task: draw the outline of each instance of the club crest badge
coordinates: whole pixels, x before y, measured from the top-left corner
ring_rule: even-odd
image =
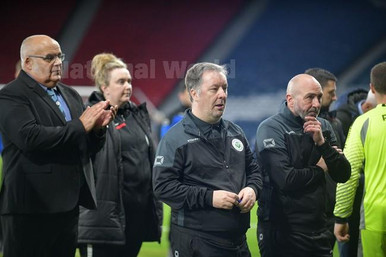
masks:
[[[242,142],[238,139],[233,139],[232,141],[232,145],[235,150],[240,152],[244,150],[244,146]]]

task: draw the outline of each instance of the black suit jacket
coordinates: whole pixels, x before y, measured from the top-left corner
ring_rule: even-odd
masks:
[[[4,144],[3,157],[3,173],[2,186],[0,194],[0,210],[1,214],[18,213],[52,213],[63,212],[71,210],[80,204],[88,208],[96,208],[95,193],[95,181],[89,156],[94,151],[98,151],[104,143],[104,136],[99,138],[93,133],[87,134],[79,118],[85,108],[81,97],[74,89],[59,83],[57,87],[68,105],[72,117],[72,121],[66,122],[62,114],[50,97],[38,83],[22,70],[17,79],[6,85],[0,92],[0,130]]]

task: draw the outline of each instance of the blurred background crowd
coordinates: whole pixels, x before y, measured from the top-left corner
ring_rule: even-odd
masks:
[[[278,105],[283,99],[287,81],[294,75],[302,72],[311,67],[319,67],[329,70],[337,76],[337,96],[355,88],[368,89],[369,71],[374,64],[386,59],[386,0],[355,0],[351,1],[337,0],[309,1],[304,0],[288,1],[281,0],[183,1],[70,0],[58,2],[52,1],[5,1],[1,2],[0,30],[4,36],[0,42],[2,64],[0,71],[0,85],[6,84],[14,78],[16,64],[19,58],[20,43],[26,36],[34,34],[46,34],[58,40],[66,57],[64,64],[64,83],[75,87],[86,100],[95,88],[90,75],[91,59],[96,53],[107,52],[120,56],[127,65],[133,77],[133,102],[146,102],[153,121],[153,132],[157,140],[160,125],[168,122],[168,118],[179,109],[181,104],[177,96],[186,70],[195,62],[204,61],[227,64],[230,72],[228,106],[224,117],[239,124],[252,142],[258,125],[265,118],[277,112]]]

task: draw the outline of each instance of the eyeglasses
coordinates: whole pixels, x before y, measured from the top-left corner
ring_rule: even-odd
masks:
[[[38,58],[40,58],[47,62],[51,63],[51,62],[57,58],[58,58],[62,61],[66,60],[65,59],[65,54],[63,53],[61,53],[56,55],[52,54],[47,54],[46,56],[34,55],[29,55],[29,57]]]

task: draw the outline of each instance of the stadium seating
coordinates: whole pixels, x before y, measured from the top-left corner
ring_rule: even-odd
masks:
[[[120,57],[128,64],[132,74],[134,90],[142,90],[153,104],[158,105],[173,88],[177,81],[183,77],[188,66],[202,55],[215,39],[216,37],[242,6],[243,0],[230,1],[225,6],[222,1],[141,1],[128,1],[120,0],[110,1],[104,0],[76,54],[72,64],[89,65],[92,58],[95,54],[102,52],[111,52]],[[72,85],[93,85],[89,75],[81,78],[69,78],[64,81]]]
[[[330,0],[320,1],[270,1],[262,16],[256,21],[249,33],[227,58],[236,60],[236,77],[233,88],[230,88],[230,95],[247,95],[274,91],[285,88],[289,78],[311,67],[322,67],[329,70],[338,75],[346,69],[349,65],[386,35],[386,9],[377,9],[368,1],[334,1]]]
[[[370,73],[371,69],[375,64],[386,61],[386,54],[379,56],[374,62],[369,65],[359,74],[351,81],[350,86],[353,87],[358,87],[367,88],[369,87],[370,79]]]
[[[254,135],[254,131],[261,120],[277,111],[279,103],[284,99],[286,84],[291,77],[311,67],[320,67],[330,70],[338,76],[386,35],[386,9],[374,6],[373,1],[354,0],[349,2],[342,0],[309,1],[305,0],[288,1],[284,0],[267,0],[264,9],[228,56],[218,56],[225,63],[234,63],[234,77],[229,79],[229,107],[226,112],[226,116],[241,124],[251,139]],[[251,1],[246,0],[226,1],[135,1],[115,0],[111,1],[101,0],[99,8],[74,56],[72,62],[68,64],[70,75],[65,78],[64,82],[71,85],[93,85],[89,73],[90,60],[96,54],[102,52],[111,52],[122,58],[128,65],[133,77],[134,90],[143,93],[155,106],[159,106],[184,75],[187,68],[206,53],[209,47],[215,48],[229,42],[221,42],[217,39],[247,5]],[[3,13],[0,17],[0,24],[8,34],[0,41],[0,49],[7,49],[2,54],[2,69],[0,69],[0,83],[6,83],[13,79],[14,65],[19,57],[20,41],[27,36],[36,33],[49,35],[58,39],[78,2],[74,0],[58,3],[39,0],[39,4],[16,0],[2,2],[1,7]],[[368,82],[369,67],[354,79],[355,86]],[[75,67],[81,66],[82,74],[71,73]],[[386,58],[381,56],[380,61]]]
[[[51,36],[54,38],[58,38],[61,31],[65,25],[67,20],[76,4],[76,0],[60,1],[26,1],[15,0],[11,1],[2,1],[1,6],[2,13],[0,16],[0,25],[3,36],[0,42],[0,44],[2,63],[0,71],[0,84],[6,84],[14,78],[15,66],[20,57],[20,46],[23,39],[29,35],[38,34],[46,34]]]
[[[230,80],[229,95],[228,103],[232,104],[233,97],[242,98],[251,101],[257,101],[264,96],[273,94],[277,92],[284,92],[277,99],[273,99],[272,104],[265,105],[265,108],[245,108],[245,106],[253,106],[247,102],[240,106],[227,109],[227,116],[235,117],[235,121],[243,125],[245,131],[255,131],[247,134],[249,138],[253,138],[256,128],[262,118],[254,119],[253,117],[261,117],[268,116],[276,113],[278,108],[277,104],[285,97],[285,89],[290,78],[312,67],[320,67],[330,70],[338,76],[370,48],[386,35],[386,9],[379,9],[372,5],[371,1],[336,1],[332,0],[318,1],[308,1],[304,0],[290,1],[279,0],[268,2],[266,8],[262,14],[255,22],[252,28],[225,60],[228,64],[232,59],[235,63],[235,78]],[[237,118],[237,113],[243,113],[243,117],[249,116],[253,118],[247,119]],[[253,115],[246,116],[245,112],[253,112]],[[255,107],[260,105],[255,102]]]

